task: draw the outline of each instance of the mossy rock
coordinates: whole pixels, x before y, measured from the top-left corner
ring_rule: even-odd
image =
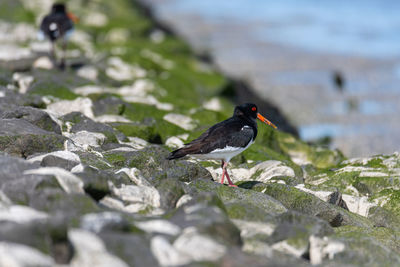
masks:
[[[397,236],[398,234],[387,228],[361,228],[353,226],[345,226],[336,229],[336,233],[333,237],[333,239],[345,244],[346,249],[339,253],[335,254],[334,259],[327,262],[334,262],[334,264],[352,264],[358,266],[393,266],[400,265],[399,246],[398,247],[399,242]]]
[[[0,230],[0,239],[4,242],[17,243],[36,248],[43,253],[50,254],[56,256],[54,252],[55,245],[67,241],[67,234],[66,236],[67,229],[66,225],[61,222],[53,222],[58,220],[56,219],[52,219],[47,222],[37,222],[33,224],[23,224],[8,222],[3,222],[3,226]]]
[[[314,172],[309,173],[304,183],[312,185],[316,183],[319,185],[313,187],[316,189],[328,191],[334,191],[339,190],[344,193],[353,194],[353,191],[349,190],[349,186],[358,186],[356,182],[361,172],[357,171],[341,172],[336,172],[337,168],[330,169],[318,170]],[[366,189],[366,187],[362,188],[360,187],[362,194],[362,190]]]
[[[73,153],[75,153],[79,156],[83,165],[91,166],[97,168],[101,170],[106,170],[112,168],[113,166],[106,158],[102,158],[98,156],[97,152],[94,151],[93,153],[89,152],[77,151]]]
[[[346,226],[335,229],[335,237],[345,237],[350,240],[354,238],[364,237],[367,236],[373,239],[382,245],[394,251],[395,252],[400,254],[400,232],[395,230],[384,227],[379,227],[367,228],[352,226]]]
[[[400,188],[400,179],[388,176],[386,177],[357,177],[354,183],[354,187],[357,188],[360,193],[367,195],[372,195],[381,191],[385,189],[398,188]]]
[[[221,243],[230,247],[235,246],[241,246],[242,242],[239,229],[229,220],[225,206],[218,196],[212,192],[200,192],[193,196],[192,200],[182,206],[175,211],[173,211],[165,216],[167,218],[174,223],[175,223],[183,228],[192,227],[196,227],[197,231],[202,234],[207,235]]]
[[[140,150],[132,152],[116,151],[108,151],[103,153],[105,159],[110,161],[114,166],[116,168],[130,167],[131,168],[135,167],[140,170],[145,177],[149,179],[150,182],[156,185],[162,179],[169,178],[173,178],[184,182],[188,182],[200,178],[212,178],[210,173],[204,168],[201,165],[183,160],[167,160],[166,158],[169,153],[170,152],[161,146],[153,145]]]
[[[21,2],[17,1],[9,0],[4,0],[0,2],[0,17],[4,20],[10,22],[18,23],[22,22],[33,23],[35,22],[36,15],[31,11],[24,8]]]
[[[323,169],[326,168],[331,168],[337,165],[345,159],[342,153],[338,150],[332,150],[319,146],[312,146],[302,141],[287,133],[280,132],[278,136],[278,140],[280,148],[284,153],[289,155],[294,152],[295,153],[301,153],[305,155],[306,159],[312,163],[315,167]]]
[[[48,152],[62,150],[64,145],[65,137],[51,132],[48,132],[22,119],[4,119],[0,121],[0,150],[12,155],[26,158],[27,156],[42,152]]]
[[[309,215],[318,217],[328,222],[331,226],[336,227],[344,225],[353,225],[363,227],[372,227],[373,223],[366,218],[348,211],[332,204],[326,203],[315,196],[290,186],[281,184],[267,184],[257,183],[252,189],[266,194],[280,201],[286,208],[304,213]]]
[[[14,105],[17,106],[28,106],[36,108],[42,109],[46,108],[46,104],[42,98],[42,97],[38,95],[22,94],[21,94],[8,90],[5,91],[5,96],[1,97],[0,100],[0,105],[4,108],[6,107],[11,109]]]
[[[288,212],[281,214],[276,217],[277,222],[276,223],[277,225],[273,233],[265,240],[271,245],[283,241],[285,241],[291,246],[306,253],[308,251],[309,243],[309,239],[311,235],[317,236],[321,237],[333,234],[334,232],[333,228],[325,221],[305,214],[294,211],[288,211]]]
[[[152,253],[149,239],[145,235],[136,233],[130,233],[118,231],[105,231],[98,234],[98,235],[103,241],[107,250],[108,251],[122,260],[130,266],[158,266],[158,262],[155,257]],[[132,253],[133,250],[136,253]]]
[[[4,109],[0,106],[0,114],[4,113],[0,116],[5,119],[12,119],[14,118],[19,119],[23,119],[31,123],[44,130],[58,134],[61,134],[61,129],[59,125],[52,119],[48,113],[40,109],[35,108],[27,106],[19,106],[9,105]]]
[[[213,192],[221,199],[225,206],[229,217],[233,219],[238,219],[260,221],[266,221],[264,220],[272,221],[275,215],[285,212],[287,209],[280,203],[274,199],[261,193],[240,188],[231,188],[208,180],[200,179],[194,181],[189,185],[192,190],[197,193],[204,192]]]
[[[92,100],[93,104],[92,110],[93,109],[94,116],[99,116],[107,114],[117,115],[121,115],[125,112],[126,106],[129,103],[124,102],[121,98],[115,95],[109,94],[92,94],[87,96]]]
[[[12,83],[12,72],[8,70],[1,68],[0,69],[0,86],[4,86],[4,88],[1,88],[1,91],[6,90],[6,87],[7,85]]]
[[[94,212],[100,211],[100,209],[94,200],[90,196],[83,194],[69,194],[60,189],[45,189],[40,191],[37,195],[31,197],[30,201],[29,206],[38,210],[44,211],[52,215],[61,214],[60,211],[61,211],[68,225],[77,227],[79,224],[79,217],[84,214]]]
[[[380,206],[389,211],[395,216],[399,218],[400,218],[400,190],[394,189],[384,189],[370,198],[371,201],[377,201]]]
[[[89,166],[85,166],[83,171],[75,174],[80,177],[84,184],[84,188],[85,192],[89,195],[96,201],[98,201],[110,193],[109,182],[112,182],[113,184],[118,186],[122,183],[127,184],[132,183],[124,173],[116,174],[114,172],[107,170],[99,170]]]
[[[22,175],[21,173],[19,177],[12,180],[6,181],[2,181],[2,192],[14,203],[20,205],[29,205],[31,199],[44,190],[61,190],[60,185],[55,177],[39,175]]]
[[[124,140],[127,138],[121,134],[110,126],[102,123],[96,122],[79,112],[71,112],[59,118],[64,123],[63,127],[65,131],[66,127],[67,129],[66,122],[72,123],[72,127],[70,127],[70,133],[76,133],[82,131],[95,132],[104,134],[106,138],[104,144],[114,143],[118,143],[118,138]]]
[[[400,231],[400,218],[399,214],[394,213],[391,211],[385,208],[378,206],[374,206],[376,207],[371,207],[368,211],[368,218],[373,222],[375,227],[383,227],[390,228],[395,230]]]
[[[151,143],[160,144],[162,144],[162,140],[160,135],[157,130],[155,124],[156,124],[155,120],[148,118],[149,119],[145,119],[141,122],[123,123],[122,122],[110,123],[111,126],[121,132],[127,136],[136,137],[138,137],[147,141]]]
[[[181,196],[183,196],[185,193],[184,187],[180,181],[174,178],[168,178],[166,179],[161,179],[159,183],[157,184],[156,188],[158,191],[160,195],[161,208],[165,209],[166,210],[170,209],[174,209],[177,203]]]
[[[163,119],[163,118],[168,112],[158,109],[154,106],[136,103],[127,105],[123,115],[134,122],[133,125],[140,126],[135,128],[123,126],[118,130],[125,132],[130,136],[137,136],[154,143],[165,143],[169,137],[179,135],[187,132],[187,131],[174,124],[171,123]]]
[[[64,85],[60,84],[56,82],[52,82],[42,81],[43,82],[38,82],[33,84],[29,89],[28,93],[31,94],[39,95],[44,96],[52,96],[60,99],[71,100],[75,99],[80,96],[72,92],[69,88]]]
[[[225,204],[225,205],[229,218],[233,219],[237,219],[249,221],[266,222],[274,223],[276,220],[273,214],[266,212],[263,208],[250,203],[245,203],[235,202],[229,203],[229,202]]]
[[[0,136],[0,149],[8,154],[26,158],[28,156],[41,152],[50,152],[60,150],[63,148],[63,144],[66,139],[65,137],[59,135],[51,134],[45,136],[39,135],[28,134],[28,135],[4,136]]]

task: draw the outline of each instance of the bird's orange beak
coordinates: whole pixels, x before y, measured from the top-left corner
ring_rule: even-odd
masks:
[[[78,23],[79,21],[79,17],[78,17],[72,13],[68,12],[67,15],[69,18],[70,19],[75,23]]]
[[[261,121],[273,127],[273,128],[277,129],[277,128],[274,124],[264,117],[259,113],[257,113],[257,118]]]

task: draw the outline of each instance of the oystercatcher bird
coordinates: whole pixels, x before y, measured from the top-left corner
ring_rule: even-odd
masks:
[[[41,35],[45,37],[50,40],[52,45],[51,55],[55,61],[56,59],[55,48],[55,44],[57,40],[62,40],[62,47],[63,53],[59,67],[62,69],[65,67],[65,54],[67,46],[67,40],[69,36],[72,32],[74,28],[74,22],[77,22],[77,17],[72,14],[67,12],[65,4],[61,3],[56,3],[52,5],[51,12],[43,18],[40,27]]]
[[[278,128],[259,113],[256,104],[247,103],[236,107],[232,117],[226,120],[216,124],[203,133],[196,139],[185,145],[185,146],[170,153],[167,159],[171,160],[180,158],[189,155],[202,159],[216,159],[221,160],[222,173],[221,184],[223,184],[225,175],[230,186],[235,186],[232,182],[227,171],[227,166],[231,158],[239,154],[249,147],[254,141],[257,135],[257,119],[275,128]]]

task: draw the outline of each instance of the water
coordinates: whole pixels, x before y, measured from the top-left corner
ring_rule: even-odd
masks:
[[[229,74],[244,78],[252,83],[260,96],[276,103],[293,122],[299,126],[301,138],[311,140],[329,136],[333,139],[332,147],[337,147],[350,156],[358,156],[382,153],[390,153],[400,148],[400,1],[394,0],[282,0],[278,1],[256,0],[147,0],[153,3],[160,16],[170,23],[196,47],[210,51],[214,56],[218,65]],[[333,82],[333,71],[341,72],[345,80],[344,91],[337,90]]]
[[[252,24],[262,22],[266,25],[254,31],[260,40],[268,40],[300,47],[315,51],[354,54],[366,56],[383,57],[400,56],[400,1],[394,0],[338,0],[334,1],[308,0],[283,0],[277,1],[255,0],[178,0],[170,2],[166,8],[166,12],[183,12],[199,14],[207,19],[216,21],[227,20],[233,20],[237,22]]]

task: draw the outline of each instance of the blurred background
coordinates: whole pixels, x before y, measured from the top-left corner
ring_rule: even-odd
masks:
[[[276,104],[281,110],[299,130],[300,137],[305,140],[322,144],[342,150],[346,156],[363,156],[384,153],[391,153],[400,149],[400,19],[400,2],[396,0],[354,0],[350,1],[290,0],[272,1],[256,0],[147,0],[145,2],[151,4],[160,18],[174,28],[194,46],[198,52],[211,54],[218,66],[225,72],[248,82],[260,97]]]

